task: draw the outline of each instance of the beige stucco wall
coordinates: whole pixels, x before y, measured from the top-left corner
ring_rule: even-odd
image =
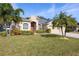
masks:
[[[31,19],[30,17],[29,22],[22,22],[18,25],[20,25],[20,30],[27,31],[31,30],[31,22],[34,22],[32,21],[36,22],[36,30],[40,29],[39,28],[38,23],[38,21],[35,16],[31,16]],[[28,29],[23,29],[23,24],[26,23],[28,24]]]
[[[77,32],[79,29],[79,27],[77,27],[76,30]]]
[[[54,27],[53,29],[52,21],[50,21],[47,26],[48,29],[51,29],[51,33],[60,34],[62,34],[61,29],[62,28]],[[65,31],[65,27],[63,27],[63,34]]]
[[[20,30],[27,31],[29,31],[31,26],[29,22],[22,22],[18,25],[20,25]],[[23,29],[23,24],[26,23],[28,24],[28,29]]]
[[[56,27],[50,31],[52,32],[50,33],[61,34],[62,34],[61,29],[61,28]],[[63,27],[63,35],[65,31],[65,27]]]
[[[47,28],[52,30],[52,21],[51,21],[47,23]]]

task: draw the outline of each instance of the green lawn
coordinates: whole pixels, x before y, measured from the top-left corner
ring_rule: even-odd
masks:
[[[77,39],[73,39],[71,38],[67,39],[63,39],[59,36],[53,35],[52,36],[48,35],[50,36],[46,35],[48,36],[42,35],[43,36],[36,34],[38,35],[21,35],[17,36],[5,37],[0,37],[0,55],[15,55],[13,56],[18,55],[36,55],[34,56],[38,55],[41,56],[39,55],[43,56],[54,55],[56,56],[57,55],[79,55],[79,40]]]

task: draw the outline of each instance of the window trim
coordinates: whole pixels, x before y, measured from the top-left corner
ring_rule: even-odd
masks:
[[[28,29],[28,23],[23,23],[23,29]]]

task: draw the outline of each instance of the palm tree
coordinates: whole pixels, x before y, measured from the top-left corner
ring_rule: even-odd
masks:
[[[21,21],[22,21],[22,20],[20,16],[21,13],[24,14],[24,11],[22,9],[18,8],[19,9],[15,9],[13,13],[13,20],[16,24],[17,23]]]
[[[68,29],[68,26],[75,27],[77,26],[77,21],[75,20],[76,19],[71,16],[73,15],[68,15],[70,16],[66,16],[64,19],[65,24],[64,22],[65,28],[65,35],[66,37],[66,33]]]
[[[18,28],[17,28],[19,31],[20,27],[17,25],[20,24],[18,23],[22,21],[22,17],[20,17],[20,14],[23,13],[24,15],[24,11],[22,9],[18,8],[19,9],[14,9],[13,11],[12,20],[14,23],[15,24],[9,27],[14,27],[13,26],[16,28],[18,26]],[[10,28],[12,29],[14,28]]]
[[[63,34],[66,36],[67,28],[69,25],[72,26],[76,26],[77,25],[77,21],[75,20],[76,19],[71,16],[72,15],[67,16],[69,15],[65,15],[67,14],[63,12],[60,12],[60,14],[54,17],[54,19],[52,23],[53,23],[53,27],[60,27],[61,29],[62,35],[63,37]],[[65,32],[63,33],[63,27],[65,27]]]
[[[15,10],[16,9],[13,9],[12,5],[9,3],[1,3],[0,6],[0,21],[3,21],[0,23],[3,23],[5,27],[6,31],[7,29],[7,23],[11,23],[9,22],[14,21],[16,23],[17,23],[22,20],[20,16],[21,11],[24,15],[24,13],[23,10],[19,8]]]
[[[53,25],[53,29],[54,27],[58,27],[61,28],[62,35],[63,37],[63,26],[64,22],[63,24],[64,20],[63,22],[64,13],[61,12],[58,16],[57,14],[53,19],[53,23],[52,21]]]
[[[13,8],[11,4],[9,3],[1,3],[0,6],[0,19],[4,25],[6,30],[7,28],[7,23],[11,21],[12,20],[8,18],[12,15]]]

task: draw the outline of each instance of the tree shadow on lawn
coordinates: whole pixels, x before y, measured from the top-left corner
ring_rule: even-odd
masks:
[[[42,37],[62,37],[62,36],[54,34],[41,34]]]
[[[79,39],[79,38],[67,37],[61,35],[51,34],[41,34],[42,37],[48,37],[46,38],[51,37],[59,37],[61,39]]]

